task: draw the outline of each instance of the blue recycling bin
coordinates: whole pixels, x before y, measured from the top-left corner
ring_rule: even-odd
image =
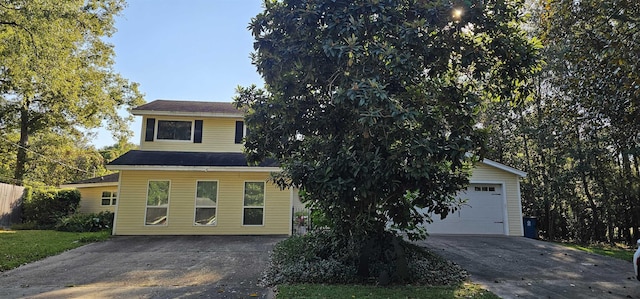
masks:
[[[528,238],[537,239],[538,239],[537,228],[537,218],[535,217],[523,217],[524,232],[524,236]]]

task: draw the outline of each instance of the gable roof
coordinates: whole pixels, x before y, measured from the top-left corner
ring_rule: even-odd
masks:
[[[138,170],[151,169],[176,170],[230,171],[234,170],[241,171],[274,171],[279,170],[279,164],[273,160],[268,160],[263,162],[256,166],[249,166],[244,153],[228,152],[187,152],[165,151],[150,151],[132,150],[112,161],[107,166],[108,169],[134,169]]]
[[[525,172],[511,167],[485,158],[482,162],[487,165],[497,168],[502,170],[516,175],[520,177],[526,177],[527,173]]]
[[[243,118],[244,115],[242,111],[236,108],[234,104],[229,102],[216,102],[194,101],[164,100],[156,100],[132,109],[132,114],[137,115],[156,115],[179,116],[199,116],[222,117]]]

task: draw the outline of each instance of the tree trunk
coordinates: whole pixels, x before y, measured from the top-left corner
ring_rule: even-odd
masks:
[[[588,185],[587,176],[584,171],[580,172],[582,183],[583,189],[588,200],[591,209],[593,221],[592,226],[593,224],[593,228],[591,231],[590,241],[600,241],[603,234],[603,232],[597,205],[591,192]]]
[[[632,193],[633,184],[632,179],[633,174],[631,168],[631,163],[628,152],[625,150],[620,150],[622,157],[622,170],[623,188],[622,192],[624,201],[628,202],[630,206],[631,218],[631,233],[630,240],[627,241],[632,245],[638,238],[638,229],[639,225],[638,220],[640,217],[638,217],[638,206],[636,201]]]
[[[610,193],[609,188],[602,173],[600,172],[594,172],[593,176],[595,181],[600,187],[602,190],[603,202],[603,206],[605,210],[606,219],[606,229],[605,236],[601,236],[602,240],[606,239],[609,244],[613,245],[615,237],[614,234],[614,230],[615,224],[612,216],[615,210],[615,205]],[[604,166],[600,164],[599,159],[595,159],[595,163],[596,169],[603,169]]]
[[[29,145],[28,141],[29,137],[29,132],[28,128],[29,122],[28,103],[26,103],[21,107],[20,114],[20,139],[18,145],[16,160],[16,166],[14,174],[14,178],[17,185],[23,185],[24,177],[26,172],[27,154],[27,150]]]

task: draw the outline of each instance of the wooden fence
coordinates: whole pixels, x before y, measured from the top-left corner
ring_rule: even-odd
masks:
[[[19,223],[21,219],[21,206],[22,198],[24,187],[1,183],[0,184],[0,227],[9,227],[15,223]]]

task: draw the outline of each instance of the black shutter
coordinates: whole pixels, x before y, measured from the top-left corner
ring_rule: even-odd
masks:
[[[152,142],[154,139],[155,119],[156,118],[147,118],[146,125],[145,137],[145,141],[147,141]]]
[[[203,124],[203,120],[195,120],[194,139],[194,143],[202,143],[202,134]]]
[[[244,125],[243,121],[236,121],[235,136],[235,143],[237,144],[241,144],[242,142],[243,137],[244,133]]]

